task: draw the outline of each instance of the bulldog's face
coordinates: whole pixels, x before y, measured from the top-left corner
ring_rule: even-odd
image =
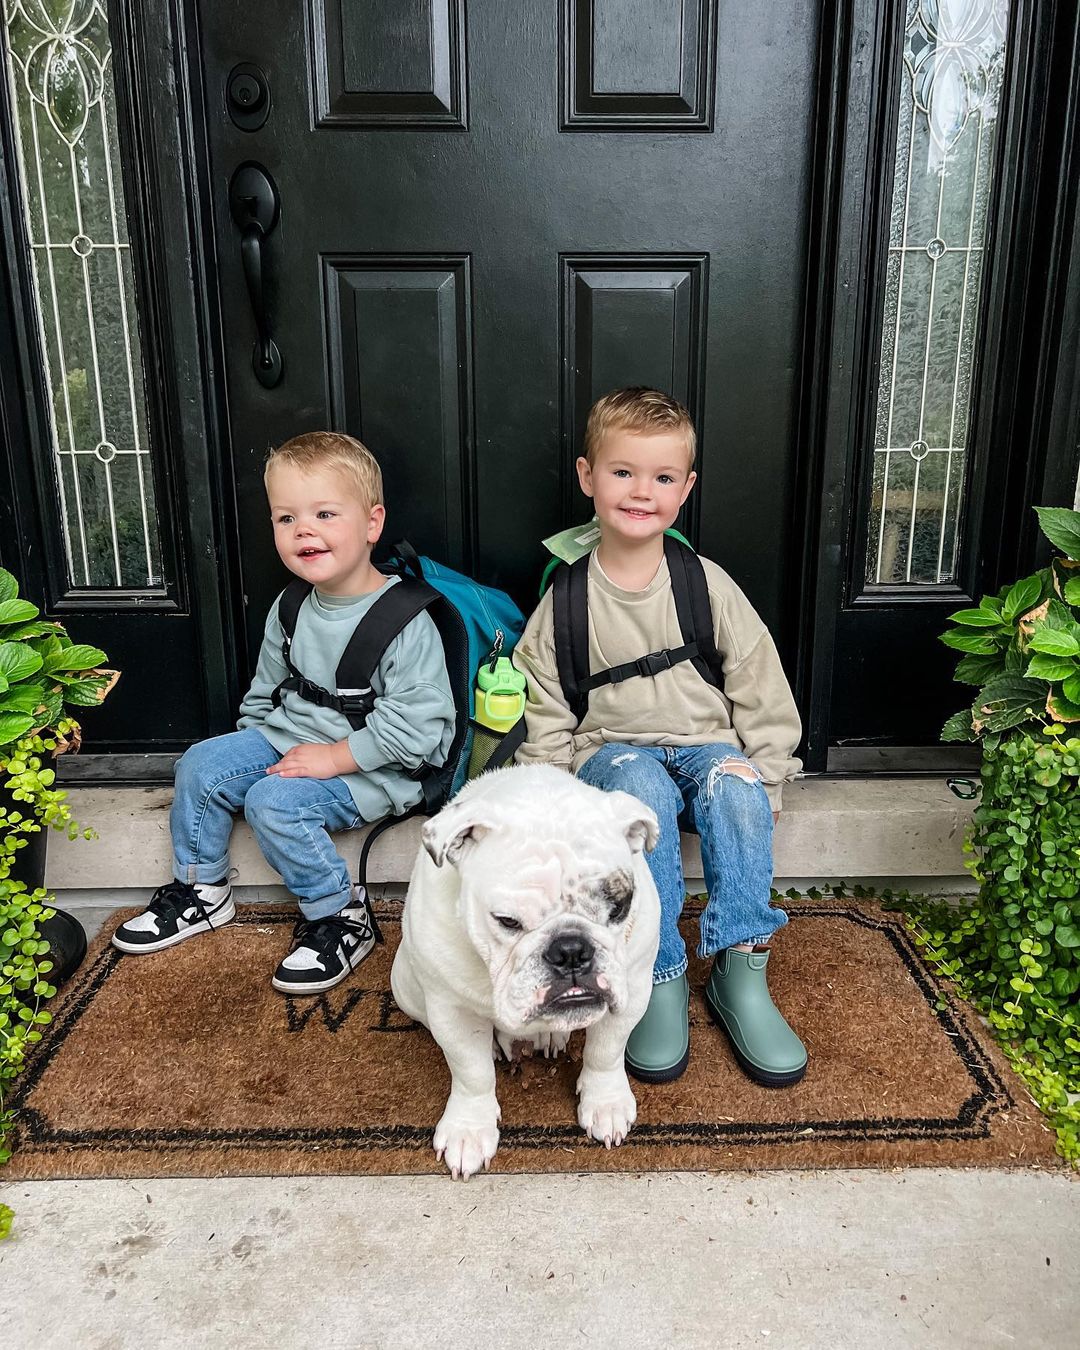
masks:
[[[452,803],[423,827],[422,842],[437,865],[453,865],[460,874],[460,913],[469,941],[486,964],[491,977],[494,1019],[501,1028],[510,1032],[541,1022],[547,1030],[569,1031],[589,1025],[609,1009],[617,1012],[626,1000],[626,950],[634,918],[635,856],[654,845],[658,831],[656,817],[644,804],[628,794],[588,789],[587,808],[568,821],[564,812],[555,821],[508,819],[491,799]]]

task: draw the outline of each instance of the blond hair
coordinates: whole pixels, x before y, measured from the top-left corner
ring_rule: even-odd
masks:
[[[683,433],[688,455],[688,471],[693,468],[696,454],[696,433],[692,419],[687,409],[673,397],[661,391],[644,387],[636,386],[612,391],[595,402],[589,413],[584,436],[584,457],[593,468],[604,434],[614,429],[646,434],[671,431]]]
[[[361,441],[344,433],[319,431],[300,435],[286,442],[269,453],[264,470],[264,482],[268,482],[270,471],[276,465],[290,465],[305,473],[320,469],[332,469],[340,472],[348,479],[368,508],[383,504],[383,487],[381,471],[375,458]]]

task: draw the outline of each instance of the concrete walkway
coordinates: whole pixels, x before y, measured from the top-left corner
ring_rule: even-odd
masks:
[[[589,1345],[629,1350],[759,1347],[797,1350],[911,1347],[1060,1349],[1080,1343],[1080,1186],[1063,1174],[914,1171],[479,1178],[465,1184],[438,1177],[57,1182],[19,1183],[0,1188],[0,1198],[17,1211],[13,1237],[0,1244],[0,1345],[37,1350],[243,1350],[312,1347],[477,1350]]]

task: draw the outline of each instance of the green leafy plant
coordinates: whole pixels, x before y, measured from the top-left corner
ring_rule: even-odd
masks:
[[[1080,512],[1064,508],[1036,508],[1043,534],[1062,552],[1049,566],[1002,589],[996,596],[984,596],[977,607],[962,609],[949,616],[950,627],[940,640],[963,654],[954,673],[958,682],[979,686],[971,706],[949,718],[941,734],[944,741],[976,741],[1026,725],[1039,728],[1057,724],[1080,723]]]
[[[927,960],[984,1013],[1005,1051],[1056,1130],[1061,1155],[1080,1167],[1080,725],[1080,611],[1080,512],[1062,508],[1037,508],[1042,531],[1061,553],[1046,568],[951,616],[943,641],[963,654],[955,673],[958,681],[980,686],[971,707],[949,719],[942,739],[977,741],[982,747],[981,798],[965,848],[980,891],[975,905],[955,907],[914,899],[905,906]]]
[[[37,607],[19,596],[15,577],[0,567],[0,784],[7,790],[0,802],[0,1163],[7,1160],[12,1114],[5,1106],[5,1094],[22,1067],[29,1047],[42,1036],[39,1027],[52,1019],[42,1004],[57,991],[47,978],[53,971],[48,942],[41,936],[41,924],[53,915],[45,888],[30,890],[12,874],[17,855],[41,829],[62,829],[72,838],[94,836],[74,822],[63,791],[56,788],[52,757],[78,747],[81,737],[79,725],[68,709],[96,705],[105,697],[118,675],[104,667],[105,655],[95,647],[73,643],[61,624],[40,619]],[[6,1224],[0,1213],[0,1236]]]

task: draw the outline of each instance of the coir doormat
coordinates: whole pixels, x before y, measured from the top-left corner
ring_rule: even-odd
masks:
[[[14,1153],[4,1179],[44,1177],[384,1174],[441,1171],[429,1144],[448,1091],[449,1071],[429,1034],[395,1008],[388,977],[400,930],[398,910],[388,907],[379,916],[387,940],[345,983],[321,998],[287,998],[272,990],[269,976],[288,946],[295,910],[249,907],[230,927],[153,956],[123,956],[99,939],[18,1084],[13,1105],[19,1113]],[[791,922],[777,935],[769,973],[774,996],[809,1048],[809,1070],[801,1085],[779,1090],[759,1087],[744,1077],[700,1001],[707,963],[692,961],[691,1067],[676,1084],[636,1086],[639,1120],[623,1147],[609,1151],[584,1137],[573,1113],[581,1037],[559,1061],[533,1059],[497,1070],[503,1133],[493,1172],[612,1171],[907,1165],[1018,1166],[1054,1163],[1053,1136],[972,1012],[943,992],[925,969],[899,919],[870,906],[806,901],[790,907]],[[692,947],[697,921],[687,914],[684,933]]]

